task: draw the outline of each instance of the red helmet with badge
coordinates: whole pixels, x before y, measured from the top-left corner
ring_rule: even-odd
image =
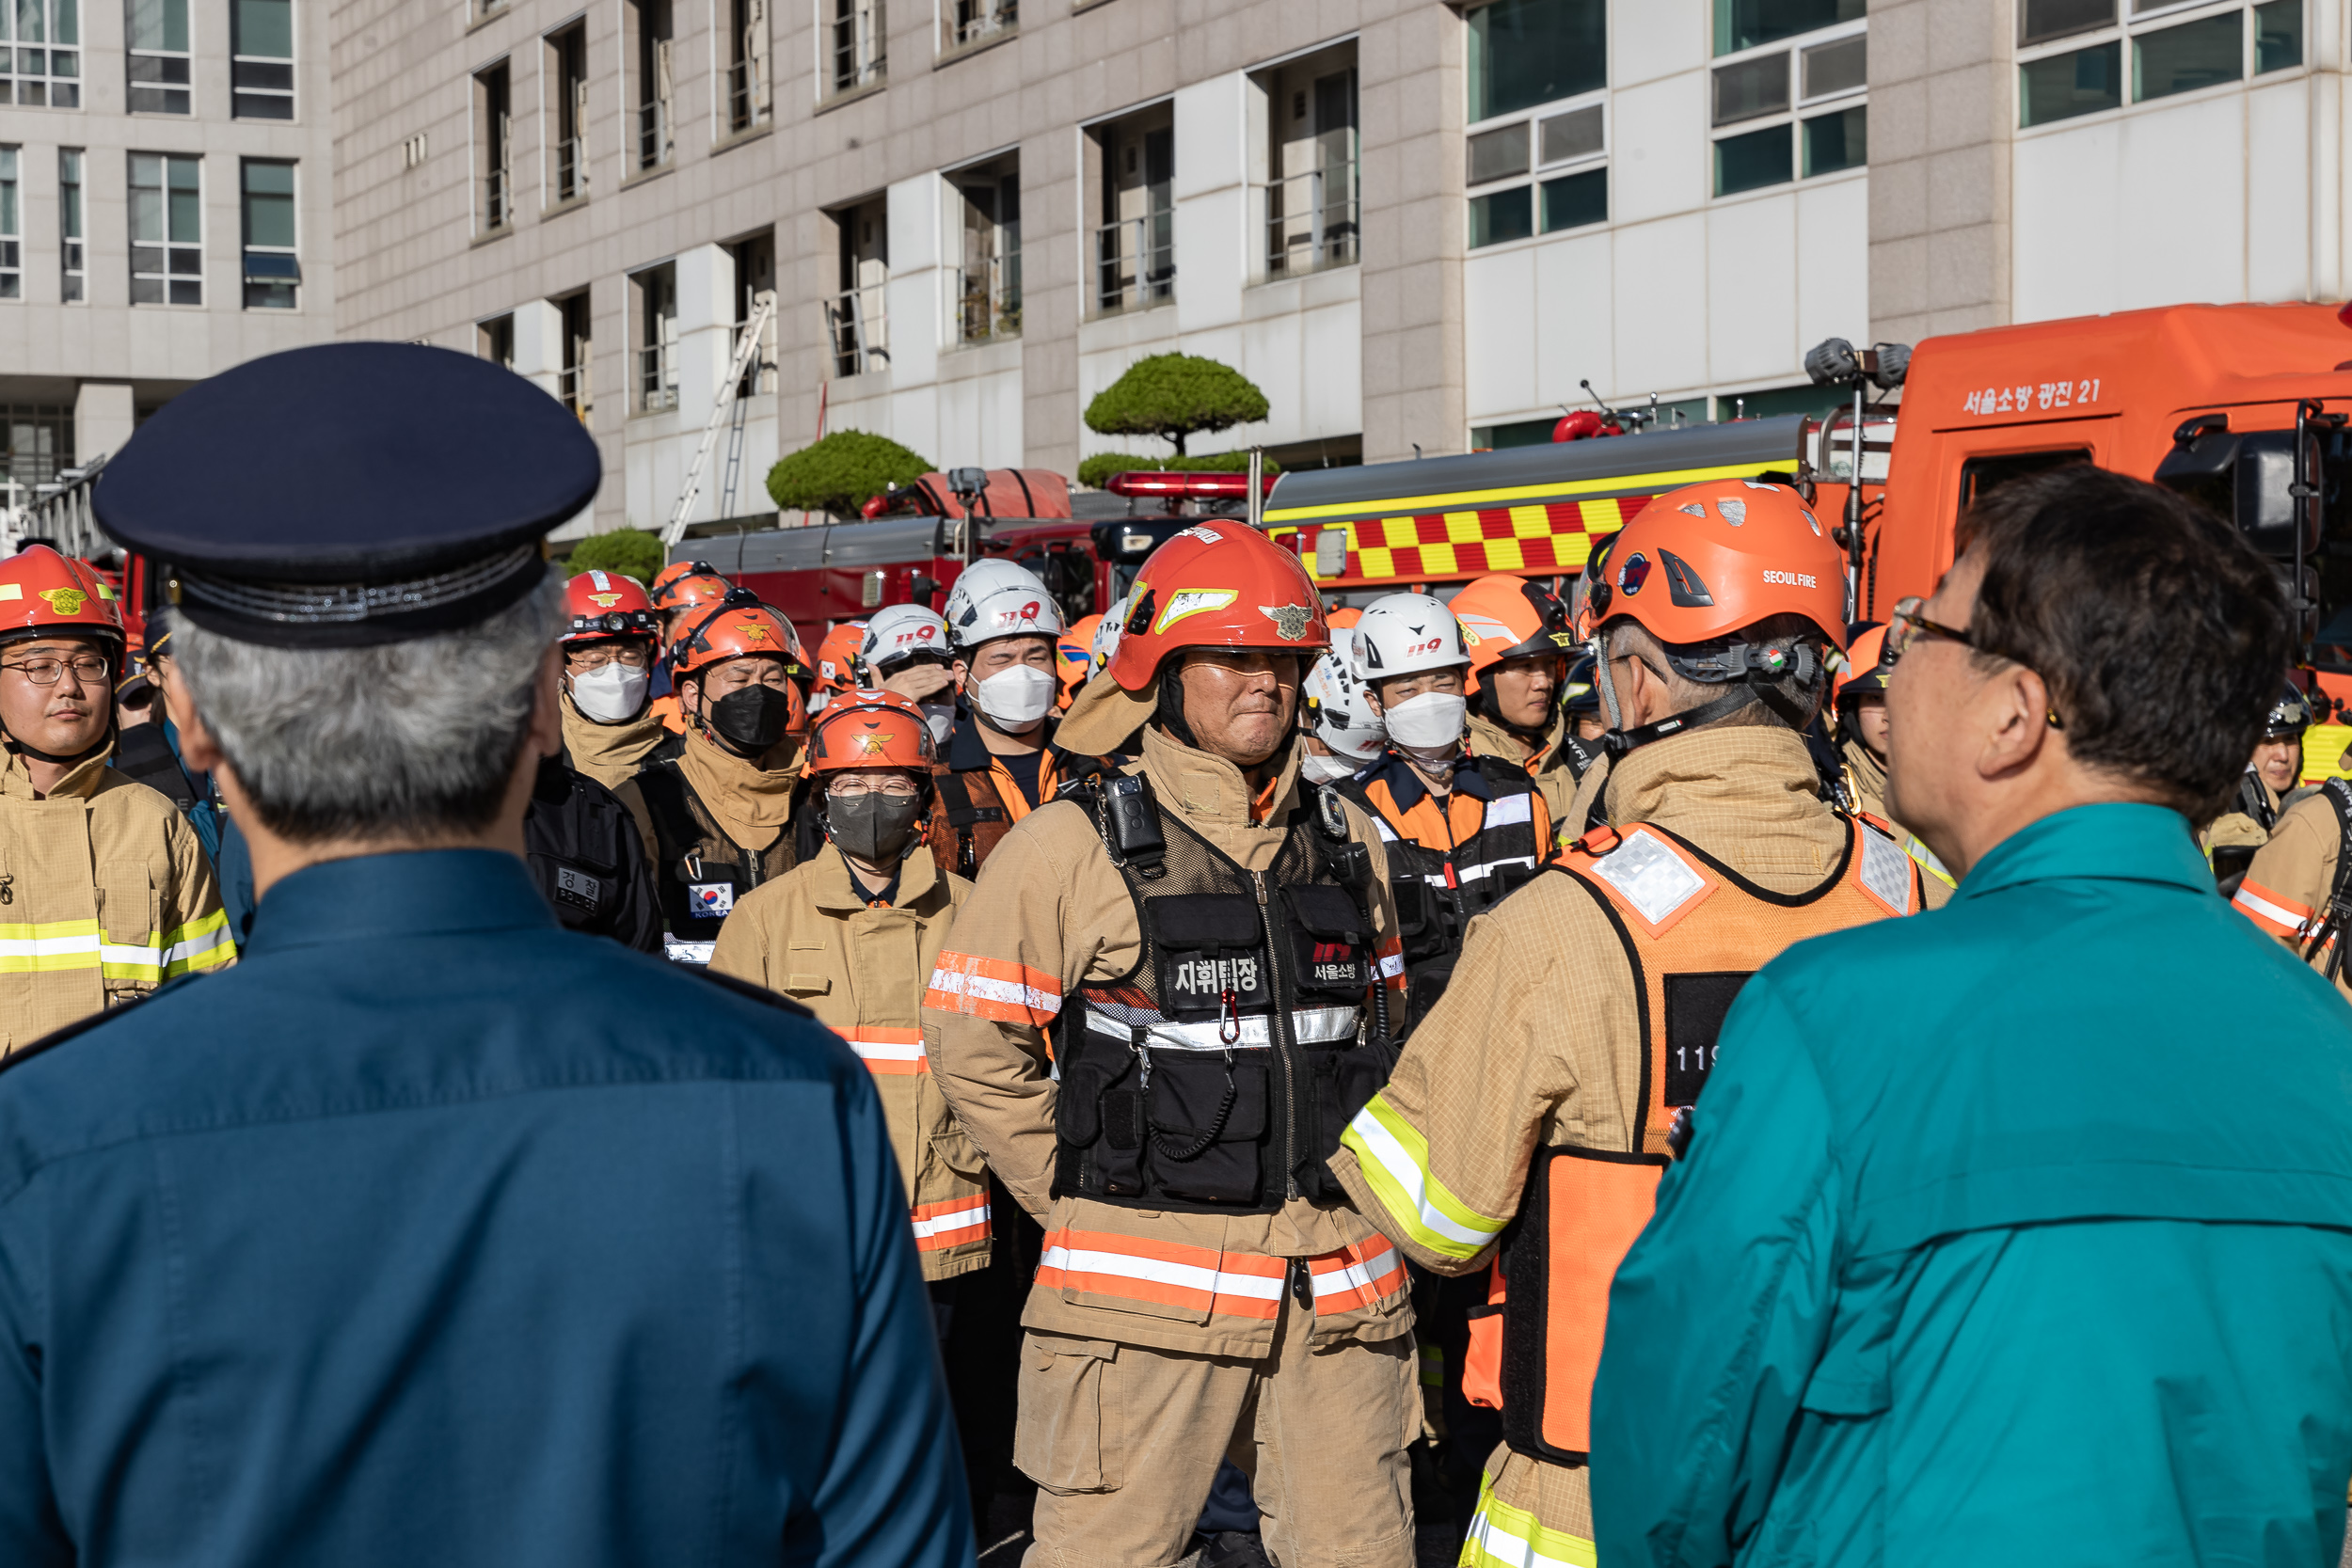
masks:
[[[652,642],[659,638],[658,619],[645,589],[626,576],[593,569],[571,578],[565,586],[566,630],[561,640],[565,644],[620,638],[641,638]]]
[[[859,684],[858,655],[867,626],[865,620],[843,622],[829,629],[817,649],[814,691],[826,692],[849,689]]]
[[[734,587],[731,581],[702,562],[675,563],[657,577],[649,594],[651,608],[663,614],[675,614],[722,602]]]
[[[1170,654],[1195,647],[1256,648],[1311,657],[1328,646],[1330,639],[1321,599],[1296,557],[1238,520],[1214,519],[1183,530],[1155,549],[1140,569],[1131,590],[1122,632],[1106,667],[1120,688],[1134,693],[1151,687]]]
[[[0,642],[66,635],[91,635],[113,644],[119,654],[125,636],[119,594],[87,562],[61,555],[48,546],[35,545],[0,562]]]
[[[910,699],[891,691],[854,688],[834,700],[813,722],[804,771],[811,775],[851,768],[902,768],[927,778],[937,757],[936,746],[922,710]]]

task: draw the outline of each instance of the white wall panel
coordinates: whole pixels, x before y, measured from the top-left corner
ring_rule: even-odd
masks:
[[[2116,237],[2114,309],[2125,309],[2189,302],[2228,302],[2246,298],[2245,115],[2243,95],[2234,92],[2146,111],[2125,118],[2118,143],[2119,166],[2110,177],[2116,185],[2121,230]],[[2064,248],[2062,231],[2045,236],[2042,243]],[[2305,231],[2298,226],[2282,238],[2300,245]]]
[[[1471,252],[1465,264],[1463,282],[1466,356],[1466,404],[1474,424],[1486,422],[1482,414],[1498,409],[1516,409],[1536,403],[1536,363],[1542,356],[1536,304],[1536,256],[1556,246],[1539,245]]]
[[[2028,322],[2103,312],[2114,309],[2120,194],[2116,174],[2120,135],[2116,120],[2105,121],[2020,139],[2014,144],[2012,192],[2012,281],[2015,320]]]
[[[1694,71],[1616,92],[1613,100],[1612,217],[1621,224],[1690,210],[1707,200],[1710,179],[1706,72]]]
[[[1796,316],[1794,344],[1799,357],[1813,345],[1834,335],[1859,343],[1867,339],[1870,325],[1867,232],[1868,189],[1867,177],[1800,185],[1796,197]]]
[[[1628,397],[1651,388],[1700,387],[1708,384],[1707,215],[1694,212],[1682,216],[1616,229],[1613,272],[1614,309],[1618,322],[1614,374],[1607,385],[1595,376],[1596,388]]]
[[[1615,325],[1610,306],[1613,296],[1613,240],[1606,230],[1591,230],[1552,240],[1530,250],[1534,268],[1533,335],[1505,333],[1501,343],[1515,343],[1531,335],[1534,365],[1534,405],[1578,404],[1588,398],[1578,383],[1586,378],[1604,390],[1615,386]]]
[[[1708,63],[1710,7],[1689,0],[1613,0],[1608,28],[1611,58],[1611,83],[1622,88],[1675,72],[1704,68]]]
[[[2312,261],[2313,216],[2312,207],[2312,92],[2310,78],[2298,78],[2251,89],[2246,96],[2245,245],[2247,297],[2266,303],[2312,297]]]
[[[1708,378],[1720,384],[1777,376],[1799,362],[1803,351],[1794,339],[1797,280],[1796,193],[1788,189],[1769,196],[1714,206],[1708,214],[1705,254],[1707,271]],[[1625,393],[1641,389],[1628,385]]]

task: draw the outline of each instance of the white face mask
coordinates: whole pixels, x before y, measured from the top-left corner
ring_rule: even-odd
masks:
[[[945,746],[953,731],[955,722],[955,707],[952,701],[924,702],[917,704],[936,745]]]
[[[1025,664],[1004,669],[974,684],[971,693],[977,707],[999,725],[1023,729],[1041,720],[1052,707],[1057,685],[1052,673]]]
[[[625,722],[637,717],[644,707],[650,680],[648,671],[613,661],[593,670],[571,675],[571,692],[575,705],[592,721],[608,724]]]
[[[1421,694],[1387,708],[1385,718],[1390,738],[1402,750],[1420,752],[1451,749],[1460,742],[1468,700],[1462,695],[1431,691]]]
[[[1353,759],[1338,754],[1311,754],[1302,759],[1301,774],[1310,781],[1318,784],[1335,783],[1352,776],[1362,765]]]

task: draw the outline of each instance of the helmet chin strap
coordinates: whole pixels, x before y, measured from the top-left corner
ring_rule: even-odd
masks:
[[[1692,678],[1712,677],[1708,684],[1729,684],[1730,689],[1708,702],[1647,725],[1625,729],[1623,711],[1615,689],[1605,632],[1593,638],[1597,687],[1610,725],[1600,743],[1612,761],[1641,746],[1723,719],[1751,705],[1760,703],[1792,730],[1803,731],[1808,718],[1777,690],[1775,683],[1785,674],[1794,673],[1800,681],[1810,681],[1821,668],[1811,648],[1799,640],[1777,641],[1759,645],[1739,643],[1699,661],[1705,670],[1682,672]]]
[[[0,742],[9,752],[24,755],[52,765],[76,766],[101,753],[113,744],[117,736],[117,725],[110,720],[106,728],[96,742],[80,752],[69,755],[52,753],[36,748],[13,736],[0,732]]]

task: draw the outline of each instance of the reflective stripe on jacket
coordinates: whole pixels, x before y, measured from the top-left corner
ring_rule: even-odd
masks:
[[[991,1258],[992,1233],[985,1166],[933,1079],[919,1025],[927,977],[972,884],[937,870],[920,846],[903,862],[894,905],[871,905],[836,847],[828,845],[817,857],[745,895],[717,935],[711,969],[779,992],[804,1006],[845,1040],[874,1075],[909,1197],[911,1218],[926,1280],[945,1279],[984,1268]]]
[[[71,770],[45,798],[36,798],[22,757],[10,753],[0,770],[0,1054],[7,1054],[71,1023],[145,994],[168,979],[228,966],[236,955],[213,871],[194,831],[167,798],[92,759]]]

